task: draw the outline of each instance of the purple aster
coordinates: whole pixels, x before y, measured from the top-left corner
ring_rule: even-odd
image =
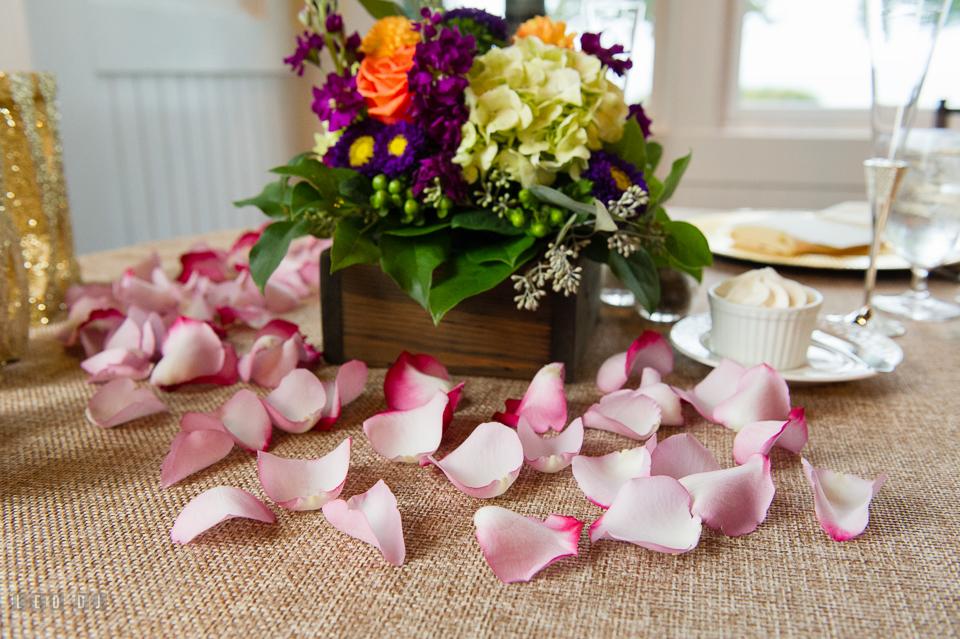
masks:
[[[351,124],[365,105],[364,99],[357,91],[356,76],[345,77],[334,73],[329,73],[322,89],[313,88],[314,99],[312,109],[320,119],[328,122],[329,131],[336,131]]]
[[[640,126],[645,141],[651,134],[650,126],[652,121],[645,113],[644,109],[640,103],[629,106],[628,120],[631,118],[635,118]]]
[[[600,34],[584,33],[581,37],[581,50],[585,53],[593,55],[617,74],[622,77],[633,65],[631,60],[617,60],[614,56],[625,52],[623,45],[615,45],[609,48],[605,48],[600,45]]]
[[[290,65],[292,70],[297,72],[298,76],[302,76],[304,69],[304,63],[307,61],[317,62],[319,52],[323,49],[324,41],[322,37],[314,33],[308,31],[304,31],[304,39],[297,35],[297,47],[294,54],[284,59],[284,63]]]
[[[453,153],[442,153],[421,161],[419,171],[412,189],[414,195],[420,195],[426,187],[433,185],[435,179],[438,179],[443,193],[453,199],[455,203],[461,203],[467,200],[467,185],[462,176],[462,168],[452,162]]]
[[[348,127],[334,146],[328,150],[323,159],[324,163],[331,167],[354,169],[371,178],[381,172],[375,157],[376,139],[384,125],[378,121],[367,119]]]
[[[508,26],[506,20],[481,9],[467,8],[462,8],[449,11],[444,14],[444,20],[463,19],[469,19],[482,26],[487,29],[494,38],[505,41],[508,36]]]
[[[638,185],[646,191],[647,186],[640,171],[632,164],[610,153],[603,151],[592,152],[589,162],[589,167],[581,174],[581,178],[590,180],[593,184],[592,192],[593,196],[605,204],[609,202],[618,200],[624,191],[631,186]]]
[[[341,32],[343,29],[343,20],[341,15],[333,13],[327,16],[325,23],[326,32],[332,34]]]
[[[422,160],[427,149],[427,139],[425,133],[420,125],[410,122],[402,121],[396,124],[387,126],[378,134],[376,139],[375,162],[379,170],[390,178],[396,178],[402,176],[411,176]]]

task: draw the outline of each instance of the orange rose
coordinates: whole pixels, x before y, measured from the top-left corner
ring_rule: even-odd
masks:
[[[514,37],[514,41],[531,36],[536,36],[544,43],[572,49],[574,45],[574,38],[576,34],[566,34],[566,24],[562,22],[553,22],[549,17],[538,16],[520,25]]]
[[[393,55],[375,58],[368,56],[361,62],[357,77],[357,90],[366,100],[370,117],[386,124],[394,124],[399,121],[408,121],[412,119],[409,113],[411,98],[408,88],[407,72],[412,66],[416,46],[408,46],[397,50]]]

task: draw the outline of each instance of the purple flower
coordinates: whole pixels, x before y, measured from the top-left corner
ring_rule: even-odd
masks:
[[[487,29],[494,38],[504,41],[508,38],[508,26],[506,20],[481,9],[465,8],[461,8],[446,12],[444,16],[444,20],[462,19],[467,19],[471,20]]]
[[[367,119],[348,127],[334,146],[328,150],[324,158],[324,163],[332,167],[348,168],[356,170],[371,178],[382,171],[376,159],[376,140],[385,125],[377,121]]]
[[[646,191],[647,186],[640,171],[632,164],[610,153],[603,151],[592,152],[589,162],[589,167],[581,174],[581,178],[590,180],[593,184],[592,195],[605,204],[612,200],[617,201],[625,190],[631,186],[638,185]]]
[[[419,195],[429,186],[433,185],[435,179],[439,179],[440,186],[444,194],[452,198],[456,204],[466,201],[468,187],[462,176],[462,167],[452,163],[453,153],[442,153],[421,161],[419,171],[412,189],[414,195]]]
[[[322,37],[314,33],[308,31],[304,31],[304,38],[297,36],[297,47],[294,54],[284,59],[284,63],[290,65],[292,70],[297,72],[298,76],[302,76],[304,69],[304,63],[309,60],[316,63],[318,59],[318,54],[322,50],[324,42]]]
[[[376,139],[375,162],[382,173],[391,178],[402,176],[412,176],[415,169],[419,167],[427,149],[427,139],[424,131],[418,124],[402,121],[394,125],[387,126],[378,134]]]
[[[332,34],[341,32],[343,29],[343,20],[341,15],[333,13],[327,16],[325,23],[326,32]]]
[[[652,122],[650,118],[646,115],[642,105],[640,103],[629,106],[628,120],[631,118],[635,118],[640,126],[645,141],[651,134],[650,126]]]
[[[584,33],[581,37],[581,47],[582,51],[588,54],[596,56],[601,62],[612,70],[619,76],[623,76],[633,65],[631,60],[617,60],[614,55],[625,53],[623,45],[615,45],[609,49],[605,48],[600,45],[600,34]]]
[[[351,124],[365,105],[364,99],[357,91],[355,76],[344,77],[330,72],[322,89],[313,88],[314,100],[311,108],[321,120],[328,121],[329,131],[335,131]]]

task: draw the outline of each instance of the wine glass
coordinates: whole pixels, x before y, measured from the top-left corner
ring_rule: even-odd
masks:
[[[944,129],[919,129],[911,131],[904,146],[904,157],[909,167],[891,208],[887,221],[886,236],[897,253],[911,264],[911,290],[896,296],[873,296],[873,305],[880,310],[918,321],[942,321],[960,316],[960,306],[932,298],[926,284],[929,270],[941,265],[954,254],[960,237],[960,131]]]
[[[903,142],[915,119],[918,98],[937,36],[949,12],[953,0],[866,0],[867,28],[871,51],[872,73],[872,128],[875,158],[865,162],[867,190],[873,214],[874,240],[871,246],[868,268],[865,277],[865,299],[862,307],[845,316],[835,316],[827,318],[862,325],[889,336],[903,335],[904,329],[900,323],[874,314],[871,307],[876,278],[877,258],[886,219],[906,165],[898,159]]]

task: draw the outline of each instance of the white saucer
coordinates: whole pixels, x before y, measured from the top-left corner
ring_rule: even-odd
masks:
[[[884,362],[891,369],[903,360],[902,348],[889,338],[859,326],[820,319],[817,327],[822,331],[843,339],[859,348],[861,354],[859,358],[850,356],[841,350],[814,343],[808,349],[808,364],[804,367],[779,372],[785,380],[796,382],[825,383],[857,380],[877,375],[878,371],[863,360]],[[676,323],[670,332],[670,341],[680,352],[694,360],[712,367],[717,366],[723,358],[711,351],[710,344],[711,317],[709,312],[685,318]]]

